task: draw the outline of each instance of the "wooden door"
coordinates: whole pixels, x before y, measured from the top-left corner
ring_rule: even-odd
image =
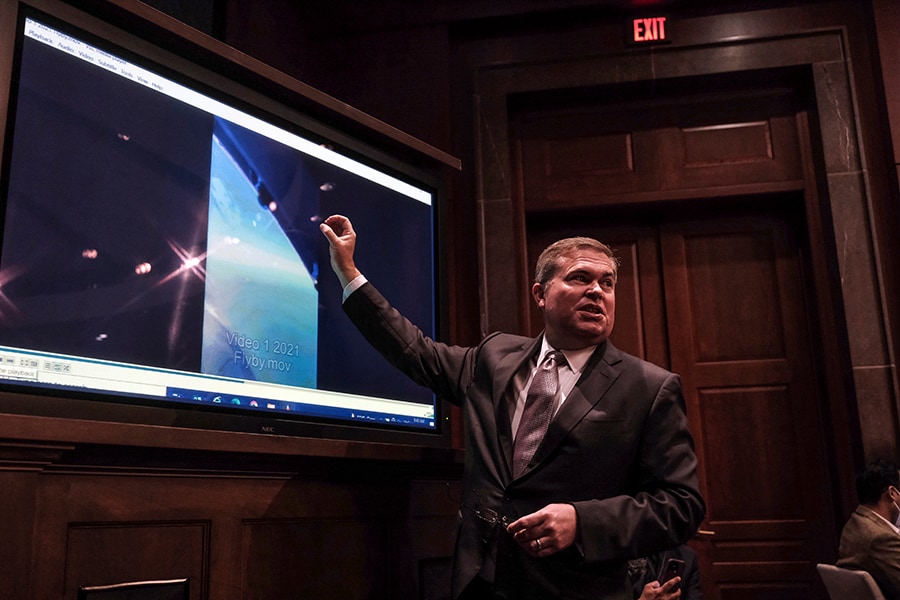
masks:
[[[714,531],[709,565],[709,598],[747,599],[756,598],[778,599],[822,597],[814,563],[829,560],[835,552],[824,449],[811,338],[803,282],[801,249],[784,218],[777,214],[667,224],[661,228],[660,247],[666,284],[666,310],[672,369],[682,374],[687,402],[702,467],[704,496],[708,503],[707,529]]]
[[[690,427],[697,446],[701,488],[708,507],[707,518],[691,545],[699,551],[705,600],[826,599],[814,564],[834,560],[838,551],[834,509],[836,499],[828,474],[822,413],[827,403],[816,339],[820,338],[806,265],[812,250],[807,237],[806,174],[814,169],[805,164],[801,143],[808,97],[794,80],[768,72],[752,78],[659,81],[654,97],[625,99],[627,88],[520,98],[511,105],[510,122],[514,196],[521,205],[530,266],[545,245],[567,235],[590,235],[614,246],[622,262],[617,287],[617,316],[612,341],[618,348],[679,372],[682,377]],[[532,305],[528,317],[532,334],[541,330],[540,318]]]
[[[530,256],[554,239],[576,233],[594,236],[614,246],[622,262],[617,290],[617,318],[612,340],[618,348],[668,367],[682,376],[690,426],[697,446],[702,493],[708,504],[708,517],[691,545],[700,552],[704,597],[709,600],[825,598],[814,564],[833,560],[835,537],[823,441],[813,346],[804,283],[803,238],[788,210],[735,207],[713,216],[678,218],[669,213],[655,220],[642,210],[639,224],[630,224],[626,215],[616,217],[616,225],[605,225],[606,217],[581,217],[576,223],[543,219],[530,227]],[[791,197],[773,205],[790,207]]]

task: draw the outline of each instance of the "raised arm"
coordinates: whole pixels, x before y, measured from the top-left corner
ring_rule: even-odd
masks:
[[[330,261],[333,270],[338,277],[342,286],[346,287],[348,283],[361,274],[354,261],[354,256],[356,241],[356,234],[349,219],[341,215],[331,215],[320,224],[320,229],[327,239],[330,247]]]

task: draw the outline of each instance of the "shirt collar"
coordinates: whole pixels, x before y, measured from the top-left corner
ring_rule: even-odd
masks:
[[[874,510],[863,505],[861,505],[861,509],[862,508],[882,520],[890,526],[896,533],[900,534],[900,529],[896,525]]]
[[[578,350],[561,350],[565,357],[569,368],[575,373],[580,374],[584,368],[593,353],[598,345],[594,345]],[[545,336],[543,336],[539,358],[536,364],[540,364],[547,353],[556,349],[549,345]]]

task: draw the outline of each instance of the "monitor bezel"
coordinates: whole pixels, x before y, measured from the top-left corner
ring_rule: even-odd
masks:
[[[61,0],[22,0],[0,7],[0,11],[0,79],[0,155],[7,161],[8,117],[16,40],[22,14],[43,15],[160,65],[178,75],[214,89],[285,124],[330,141],[364,161],[372,162],[429,187],[435,191],[434,223],[435,321],[439,338],[445,323],[445,260],[440,251],[439,233],[444,211],[442,174],[448,169],[459,169],[459,160],[219,42],[143,4],[124,0],[80,2],[78,8]],[[437,397],[435,405],[437,430],[433,432],[386,426],[365,427],[349,423],[206,410],[151,401],[138,402],[67,392],[47,392],[3,385],[0,389],[0,413],[126,424],[207,430],[228,433],[311,438],[332,441],[375,442],[385,449],[393,445],[444,448],[452,446],[449,404]]]

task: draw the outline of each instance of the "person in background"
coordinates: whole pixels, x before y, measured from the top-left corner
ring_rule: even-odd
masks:
[[[372,346],[410,378],[463,408],[466,452],[460,515],[452,571],[452,594],[455,599],[543,600],[568,597],[613,600],[633,600],[625,566],[628,559],[652,554],[690,539],[706,514],[698,488],[694,447],[687,423],[679,376],[616,349],[608,339],[614,323],[617,262],[610,248],[590,238],[569,238],[549,246],[539,258],[531,294],[543,316],[544,332],[536,338],[493,332],[474,347],[450,346],[429,338],[391,306],[357,268],[354,258],[357,236],[348,217],[333,214],[320,225],[329,243],[332,267],[344,287],[344,311]]]
[[[856,488],[859,505],[846,523],[841,534],[837,567],[868,571],[879,586],[887,600],[900,600],[900,524],[900,472],[896,463],[884,459],[871,462],[857,477]]]
[[[629,561],[628,570],[633,586],[633,600],[703,600],[699,568],[696,551],[683,544],[674,548],[649,557]],[[685,565],[682,575],[661,585],[658,581],[659,576],[668,558],[678,559],[684,561]]]

